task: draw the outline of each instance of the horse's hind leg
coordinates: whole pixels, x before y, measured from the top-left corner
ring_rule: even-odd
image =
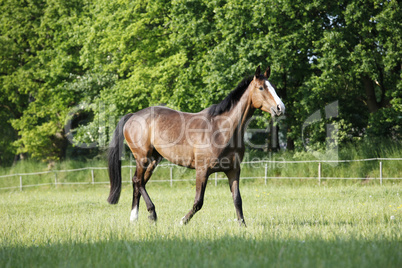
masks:
[[[157,215],[155,209],[155,207],[150,198],[145,188],[146,183],[147,183],[151,176],[154,170],[161,160],[162,159],[159,155],[159,157],[153,160],[152,161],[148,166],[145,173],[143,182],[140,189],[140,192],[143,197],[147,207],[147,209],[150,214],[148,217],[150,220],[155,221],[157,220]]]
[[[134,175],[132,179],[133,183],[133,197],[132,208],[130,217],[130,221],[134,221],[138,220],[138,213],[139,209],[140,195],[138,179],[137,172],[138,168],[137,168]]]
[[[130,220],[133,221],[138,219],[138,215],[139,205],[140,196],[142,195],[146,204],[148,212],[150,213],[149,218],[153,221],[157,221],[157,216],[155,211],[155,207],[150,198],[145,188],[145,185],[150,178],[153,172],[157,165],[161,160],[161,156],[157,156],[157,157],[149,160],[143,161],[137,161],[137,167],[136,172],[133,178],[133,189],[134,187],[133,196],[132,210]]]

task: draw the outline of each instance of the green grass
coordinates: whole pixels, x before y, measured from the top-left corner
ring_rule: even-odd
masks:
[[[147,213],[143,199],[140,205],[140,220],[135,224],[130,224],[129,219],[132,191],[130,185],[125,184],[119,205],[113,206],[106,204],[108,189],[107,185],[89,186],[68,186],[33,188],[22,191],[0,191],[0,267],[119,267],[123,266],[146,267],[365,267],[402,267],[401,219],[402,215],[401,189],[399,184],[382,186],[368,185],[327,186],[305,185],[296,186],[272,184],[264,185],[262,181],[241,184],[244,212],[248,228],[240,228],[235,220],[235,211],[227,184],[222,182],[215,187],[213,181],[208,184],[203,209],[195,215],[188,226],[179,226],[180,219],[191,207],[195,192],[193,183],[176,183],[173,188],[166,183],[149,184],[148,191],[156,206],[159,219],[155,226],[147,221]]]
[[[370,161],[368,162],[331,163],[322,163],[322,177],[364,178],[369,180],[353,180],[335,181],[323,180],[323,184],[332,185],[352,185],[357,183],[372,184],[378,185],[380,176],[379,161]],[[373,158],[402,158],[402,142],[374,141],[370,142],[365,140],[360,143],[346,145],[338,150],[338,160],[351,160]],[[66,160],[56,163],[52,166],[32,160],[21,161],[11,167],[0,167],[0,175],[49,171],[66,170],[94,167],[107,167],[106,157],[94,160],[79,161],[75,160]],[[88,183],[92,182],[91,169],[72,172],[61,172],[36,175],[23,176],[23,185],[47,184],[55,182],[56,175],[58,183]],[[267,177],[294,177],[298,178],[318,176],[318,163],[268,163]],[[265,160],[275,161],[317,160],[317,155],[310,152],[292,152],[266,153],[259,151],[253,151],[246,154],[244,161]],[[402,178],[402,161],[383,161],[383,176],[385,184],[399,183],[394,180],[385,180],[389,178]],[[241,177],[265,177],[265,163],[242,165]],[[173,167],[173,180],[194,180],[195,172],[185,168]],[[160,165],[153,175],[151,181],[164,180],[170,180],[170,168]],[[270,184],[309,185],[316,184],[316,181],[295,179],[295,180],[274,180]],[[20,183],[18,176],[0,178],[0,188],[11,187],[18,187]],[[95,182],[108,182],[107,169],[93,169]],[[130,181],[130,169],[125,167],[122,171],[124,181]],[[135,165],[135,161],[127,156],[122,165]],[[165,160],[162,164],[168,164]],[[211,179],[216,178],[212,174]],[[218,176],[224,177],[223,173]]]
[[[58,183],[91,183],[92,179],[91,170],[82,170],[71,172],[52,172],[59,170],[67,170],[91,167],[103,167],[106,169],[93,169],[94,181],[107,183],[109,181],[106,166],[106,161],[102,160],[83,162],[70,160],[58,163],[50,170],[46,165],[32,161],[27,161],[21,162],[11,168],[6,168],[0,169],[0,175],[52,171],[51,173],[32,175],[26,175],[22,176],[23,185],[50,184],[54,184],[56,178]],[[349,185],[357,183],[374,184],[379,185],[379,161],[371,161],[369,162],[362,162],[340,163],[333,165],[329,163],[322,163],[322,177],[349,178],[363,178],[356,180],[327,180],[323,179],[323,183],[332,185],[336,184]],[[267,177],[290,177],[299,178],[308,177],[313,178],[318,176],[318,163],[267,163],[268,170]],[[402,178],[402,161],[383,161],[383,172],[384,184],[388,184],[399,183],[398,180],[387,180],[387,178]],[[264,178],[265,172],[265,163],[255,163],[253,164],[243,164],[242,167],[241,177]],[[193,181],[195,177],[195,171],[190,169],[174,166],[173,169],[173,180],[184,180]],[[165,160],[155,171],[151,179],[151,183],[158,181],[170,179],[170,167],[165,165],[169,163]],[[301,179],[285,180],[272,179],[270,183],[279,184],[289,184],[294,185],[306,184],[313,185],[318,181],[309,179],[305,180]],[[0,188],[13,187],[19,187],[20,183],[19,176],[17,175],[12,177],[0,178]],[[133,168],[130,173],[130,168],[122,168],[122,176],[124,181],[130,181],[130,174],[135,174]],[[289,160],[300,160],[300,159],[285,156],[275,158],[276,161]],[[226,178],[223,173],[218,173],[218,179]],[[124,160],[123,165],[136,165]],[[216,175],[212,175],[209,179],[214,180]]]

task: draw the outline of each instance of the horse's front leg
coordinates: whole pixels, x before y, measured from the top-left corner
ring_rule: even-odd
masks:
[[[198,211],[202,208],[203,204],[205,191],[208,179],[208,175],[206,170],[202,169],[197,169],[196,174],[196,193],[193,208],[181,219],[180,223],[181,225],[186,224],[187,224],[197,211]]]
[[[236,169],[238,170],[231,170],[226,172],[227,178],[228,176],[230,189],[231,190],[234,203],[238,220],[240,225],[242,225],[246,226],[246,224],[244,220],[242,206],[242,201],[239,189],[239,187],[240,169]]]

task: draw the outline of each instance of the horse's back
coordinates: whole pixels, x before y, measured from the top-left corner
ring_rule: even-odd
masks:
[[[190,167],[194,165],[194,150],[196,143],[199,143],[200,138],[195,130],[206,127],[206,119],[202,112],[196,114],[181,112],[166,107],[156,106],[141,110],[133,114],[126,124],[124,130],[125,137],[135,157],[147,157],[152,150],[156,149],[159,154],[170,161],[177,164]]]

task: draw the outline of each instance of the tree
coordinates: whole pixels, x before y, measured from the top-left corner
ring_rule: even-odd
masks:
[[[251,75],[257,65],[271,66],[272,72],[271,81],[276,85],[278,94],[286,105],[286,119],[280,121],[279,127],[287,136],[288,149],[304,150],[306,146],[323,149],[328,139],[326,124],[335,122],[339,127],[339,143],[354,142],[365,138],[386,136],[394,140],[401,140],[402,84],[401,74],[402,32],[401,4],[394,0],[380,2],[372,0],[335,1],[307,0],[288,1],[202,0],[111,1],[101,0],[72,1],[40,0],[15,1],[1,1],[1,58],[0,118],[3,122],[2,133],[8,137],[1,142],[0,162],[16,153],[22,153],[39,159],[56,160],[66,156],[66,149],[69,145],[64,127],[67,119],[73,118],[74,144],[97,142],[99,146],[106,146],[108,141],[107,133],[114,129],[118,117],[154,105],[163,105],[189,112],[196,112],[220,101],[247,75]],[[332,117],[326,115],[325,108],[335,101],[339,104],[339,113]],[[306,120],[318,111],[319,121],[306,125]],[[270,115],[264,115],[266,119],[255,123],[261,127]]]
[[[401,7],[397,1],[378,2],[374,1],[354,1],[347,4],[339,4],[339,8],[335,9],[335,13],[327,14],[330,23],[322,38],[314,43],[317,56],[315,67],[317,71],[308,84],[315,93],[310,104],[314,108],[313,103],[319,103],[324,95],[324,101],[328,102],[339,99],[340,107],[339,123],[341,127],[340,131],[343,141],[352,141],[356,139],[360,139],[364,136],[386,136],[396,139],[401,139],[401,120],[399,116],[401,108],[400,102],[401,90],[401,43]]]
[[[74,29],[79,22],[79,16],[82,11],[82,1],[70,1],[66,2],[52,1],[24,1],[2,1],[1,7],[2,11],[2,39],[7,45],[1,56],[3,69],[2,74],[2,90],[7,97],[7,102],[17,109],[14,116],[9,119],[13,127],[18,133],[19,139],[14,143],[18,148],[17,153],[28,153],[34,157],[46,160],[56,160],[63,156],[67,144],[63,131],[65,118],[69,107],[82,97],[71,91],[65,90],[65,84],[72,80],[74,74],[82,72],[82,68],[76,64],[79,55],[80,41],[79,37],[75,35]]]

